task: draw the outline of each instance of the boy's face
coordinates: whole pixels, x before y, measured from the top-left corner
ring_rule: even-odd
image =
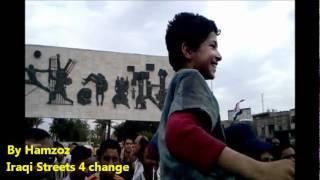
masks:
[[[118,149],[107,148],[103,153],[100,159],[100,164],[103,165],[117,165],[121,164],[120,161],[120,156],[117,150]],[[113,172],[115,171],[101,171],[100,173],[101,179],[114,179],[113,177],[115,173]]]
[[[112,149],[108,148],[102,155],[101,159],[100,160],[101,164],[110,165],[115,165],[120,164],[120,160],[118,151],[116,150],[118,149]]]
[[[198,69],[205,79],[214,79],[217,65],[218,65],[218,60],[219,62],[222,58],[219,52],[218,51],[217,37],[215,33],[211,32],[205,41],[201,43],[199,49],[195,51],[191,51],[190,54],[190,64],[192,68],[197,69]]]
[[[134,145],[132,140],[130,139],[126,139],[125,141],[124,148],[125,146],[125,150],[128,154],[129,153],[132,151]]]

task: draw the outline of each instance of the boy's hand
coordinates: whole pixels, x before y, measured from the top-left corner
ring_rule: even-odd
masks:
[[[256,177],[256,179],[265,180],[294,180],[295,170],[295,162],[291,160],[285,159],[284,160],[280,160],[271,162],[263,163],[262,168],[261,167],[262,172],[260,175],[260,177]]]

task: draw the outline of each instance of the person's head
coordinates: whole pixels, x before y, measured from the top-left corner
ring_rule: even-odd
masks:
[[[124,149],[125,153],[131,153],[133,149],[134,144],[133,143],[133,139],[130,137],[126,137],[124,141]]]
[[[258,160],[265,162],[267,162],[274,161],[274,157],[272,153],[270,152],[272,151],[264,151],[266,152],[262,152],[258,158]]]
[[[271,143],[275,146],[279,146],[280,144],[280,140],[278,138],[274,137],[271,139]]]
[[[46,131],[42,129],[36,128],[28,128],[25,130],[24,137],[24,141],[26,145],[34,145],[38,147],[51,147],[53,146],[53,142],[49,133]]]
[[[90,160],[91,154],[91,150],[81,145],[77,145],[71,152],[71,164],[76,165],[74,166],[79,167],[81,163],[84,163],[84,165],[86,169],[85,171],[79,170],[81,169],[76,168],[76,170],[71,172],[70,175],[70,179],[85,179],[86,176],[88,176],[88,167],[91,163]]]
[[[56,157],[59,163],[60,162],[63,160],[63,159],[65,155],[63,154],[57,154]],[[64,148],[64,146],[60,143],[57,141],[54,142],[54,147],[57,148]]]
[[[71,152],[71,162],[72,164],[76,164],[76,165],[81,163],[84,162],[86,163],[84,164],[89,164],[89,158],[90,158],[92,153],[91,150],[81,145],[79,145],[75,147]]]
[[[115,165],[120,164],[120,157],[121,149],[119,144],[117,141],[110,139],[109,139],[101,143],[100,147],[97,151],[97,158],[101,165],[102,164],[109,165],[113,164]]]
[[[151,139],[146,148],[145,153],[145,157],[146,157],[151,160],[155,161],[159,161],[159,156],[158,141],[157,143],[158,137],[158,133],[156,133]]]
[[[288,159],[295,160],[295,149],[290,145],[286,145],[288,146],[284,146],[281,148],[280,155],[280,159]]]
[[[33,145],[32,146],[40,148],[49,148],[53,147],[53,142],[48,132],[42,129],[36,128],[26,128],[24,132],[24,144],[29,146]],[[55,155],[43,154],[38,155],[22,154],[21,157],[23,162],[29,162],[27,163],[33,162],[33,164],[37,164],[38,162],[42,162],[48,164],[53,164],[55,159]],[[31,179],[39,179],[46,178],[50,176],[50,172],[48,172],[42,171],[44,172],[33,171],[31,177],[32,175]]]
[[[238,123],[226,128],[225,133],[228,146],[237,151],[247,155],[255,159],[262,161],[268,161],[273,160],[273,156],[272,153],[273,147],[271,143],[264,142],[257,138],[257,136],[252,127],[250,124],[242,123]]]
[[[134,147],[135,152],[134,153],[141,162],[143,162],[143,157],[144,151],[149,142],[148,141],[146,137],[141,135],[140,135],[136,137],[135,141],[134,145],[135,143],[135,149]]]
[[[173,20],[169,22],[166,32],[165,39],[169,57],[169,61],[174,70],[177,71],[183,68],[190,68],[197,69],[203,75],[205,79],[213,79],[214,77],[216,67],[218,63],[222,58],[218,50],[217,37],[220,33],[220,31],[217,27],[214,21],[210,20],[203,16],[197,14],[182,12],[183,13],[176,14]]]

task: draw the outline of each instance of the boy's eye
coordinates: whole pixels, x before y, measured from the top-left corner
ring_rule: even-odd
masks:
[[[217,48],[218,47],[214,44],[209,45],[213,48]]]

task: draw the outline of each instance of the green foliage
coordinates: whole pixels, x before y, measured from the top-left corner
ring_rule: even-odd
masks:
[[[44,122],[42,118],[25,118],[27,128],[28,127],[33,127],[38,128],[40,124],[42,124]]]
[[[108,123],[104,120],[97,120],[95,121],[96,125],[94,130],[92,130],[91,135],[91,142],[93,142],[95,146],[99,146],[103,140],[105,135],[106,127],[106,123]]]
[[[119,124],[119,125],[114,127],[115,129],[115,133],[114,131],[115,136],[117,136],[119,141],[125,140],[123,139],[126,137],[130,137],[134,138],[139,134],[147,136],[149,139],[150,140],[153,135],[156,131],[158,127],[159,123],[160,122],[153,122],[135,121],[126,121],[123,123]]]
[[[89,126],[87,122],[86,121],[82,121],[78,119],[64,119],[60,118],[58,119],[54,119],[50,127],[50,133],[51,133],[55,136],[61,141],[87,141],[89,134]]]

